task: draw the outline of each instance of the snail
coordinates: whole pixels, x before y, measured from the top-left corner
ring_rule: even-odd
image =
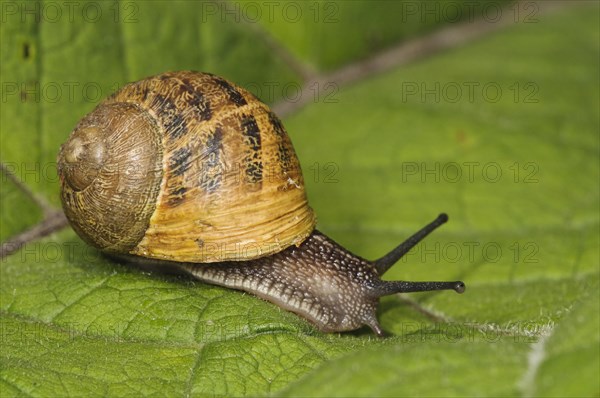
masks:
[[[181,270],[202,281],[249,292],[306,318],[324,333],[354,330],[366,325],[381,337],[384,333],[375,314],[380,297],[396,293],[450,289],[462,294],[465,288],[464,282],[427,282],[383,281],[380,277],[414,245],[448,219],[444,213],[386,255],[375,261],[369,261],[353,254],[317,230],[315,214],[308,204],[299,161],[282,123],[269,107],[248,91],[218,76],[208,73],[182,71],[161,74],[128,84],[102,102],[79,122],[59,151],[58,164],[63,209],[73,229],[86,242],[106,253],[135,262],[164,264]]]

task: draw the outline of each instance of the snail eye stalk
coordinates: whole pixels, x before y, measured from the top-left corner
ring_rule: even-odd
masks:
[[[437,218],[417,232],[384,256],[373,262],[373,264],[380,276],[386,272],[401,258],[411,249],[432,232],[439,227],[448,221],[448,215],[442,212]],[[442,282],[418,282],[396,281],[381,281],[378,285],[375,290],[377,297],[404,292],[414,292],[444,290],[453,290],[459,293],[465,292],[465,285],[462,281]]]
[[[416,245],[433,231],[448,221],[448,215],[442,212],[436,219],[411,236],[387,254],[375,261],[373,263],[377,270],[379,275],[383,275],[390,268],[401,258]]]

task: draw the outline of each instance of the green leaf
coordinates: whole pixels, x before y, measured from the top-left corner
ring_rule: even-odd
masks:
[[[580,303],[575,304],[571,312],[556,328],[551,337],[537,342],[529,356],[531,367],[539,366],[536,376],[524,380],[524,388],[530,395],[563,397],[568,396],[598,396],[600,392],[600,382],[597,377],[600,372],[600,337],[599,333],[600,315],[600,296],[597,289]]]
[[[366,329],[344,334],[322,334],[304,320],[252,296],[170,275],[151,274],[108,259],[82,242],[70,228],[32,242],[0,261],[0,396],[415,396],[598,396],[599,185],[599,30],[596,6],[570,8],[536,15],[536,23],[525,23],[521,18],[505,29],[481,40],[334,90],[287,118],[285,123],[301,159],[310,200],[319,217],[319,229],[365,258],[378,258],[442,211],[450,213],[450,221],[391,269],[386,278],[410,280],[465,280],[468,289],[463,296],[447,292],[385,297],[377,314],[390,337],[382,341]],[[377,49],[435,28],[431,21],[395,29],[393,13],[386,14],[378,3],[371,13],[367,3],[338,4],[340,22],[300,38],[314,23],[285,24],[284,20],[236,23],[233,17],[210,16],[210,2],[89,2],[105,16],[92,23],[80,13],[55,24],[5,12],[1,26],[3,95],[0,122],[1,163],[15,166],[16,179],[57,206],[57,180],[51,171],[56,152],[77,120],[119,84],[169,69],[206,69],[257,89],[299,81],[298,69],[323,70],[372,53],[360,32],[375,32]],[[2,241],[39,221],[43,212],[18,184],[3,176],[1,188]],[[98,99],[78,90],[53,102],[34,89],[36,81],[46,88],[71,82],[100,88]],[[271,33],[287,53],[301,57],[294,67],[265,37]],[[285,96],[277,90],[270,103]],[[314,5],[325,11],[329,1]]]
[[[484,12],[498,12],[499,4],[488,0],[473,2],[463,0],[447,3],[424,0],[412,1],[353,0],[352,2],[339,1],[283,2],[279,3],[235,1],[237,8],[247,21],[259,20],[275,38],[286,44],[287,49],[306,63],[320,70],[328,70],[365,57],[394,44],[428,32],[434,28],[446,24],[463,20],[473,21],[475,15]],[[503,12],[512,12],[509,7]]]
[[[415,329],[411,335],[394,341],[392,346],[362,350],[339,359],[328,362],[281,394],[283,396],[315,396],[326,397],[369,396],[394,397],[401,396],[513,396],[517,395],[514,382],[525,370],[524,357],[527,351],[527,343],[515,341],[514,337],[499,337],[489,340],[478,336],[477,332],[469,331],[467,336],[455,335],[452,328],[441,327],[439,330]],[[474,373],[473,367],[480,369]],[[479,356],[483,352],[487,353],[483,356]]]
[[[0,225],[0,243],[6,240],[10,237],[22,231],[27,227],[42,220],[42,212],[32,198],[23,193],[15,183],[4,170],[0,170],[0,176],[2,184],[0,184],[0,194],[2,198],[0,209],[0,215],[2,222]],[[23,212],[17,215],[13,209],[19,209]]]

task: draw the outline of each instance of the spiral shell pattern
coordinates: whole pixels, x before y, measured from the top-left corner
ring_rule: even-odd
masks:
[[[62,146],[58,159],[63,207],[76,232],[86,241],[105,251],[183,262],[216,262],[230,260],[245,260],[267,256],[303,242],[313,230],[316,222],[312,209],[308,206],[300,164],[290,140],[280,120],[268,107],[251,93],[220,77],[206,73],[183,71],[162,74],[129,84],[108,98],[78,124],[67,142]]]

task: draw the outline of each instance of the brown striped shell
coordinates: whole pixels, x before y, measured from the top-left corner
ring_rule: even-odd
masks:
[[[87,242],[108,252],[133,254],[151,258],[190,262],[215,262],[229,260],[246,260],[266,256],[303,242],[315,228],[315,216],[307,202],[300,165],[290,140],[277,116],[263,103],[246,90],[212,74],[185,71],[162,74],[129,84],[108,98],[80,121],[59,153],[58,160],[63,208],[75,231]]]

